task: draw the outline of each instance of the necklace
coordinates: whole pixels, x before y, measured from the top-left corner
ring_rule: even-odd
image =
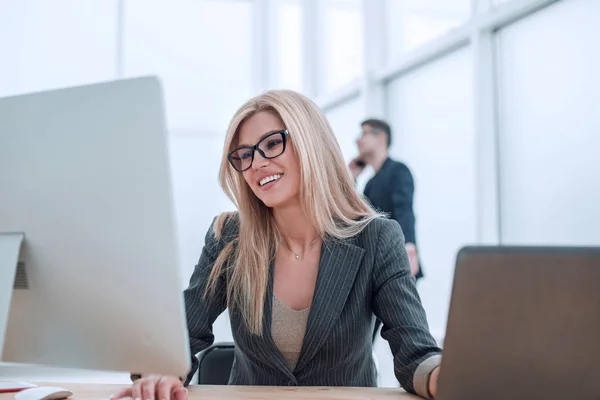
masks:
[[[300,260],[300,253],[296,252],[293,251],[286,243],[286,247],[294,254],[296,260]],[[314,244],[317,241],[318,237],[317,237],[309,244],[308,248]]]

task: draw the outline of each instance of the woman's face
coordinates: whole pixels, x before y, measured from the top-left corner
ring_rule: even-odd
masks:
[[[255,195],[268,207],[273,208],[289,205],[299,200],[300,173],[298,161],[293,150],[293,144],[289,136],[284,132],[286,128],[280,118],[271,112],[259,112],[245,120],[239,127],[237,140],[236,151],[232,154],[234,158],[233,162],[243,169],[243,176]]]

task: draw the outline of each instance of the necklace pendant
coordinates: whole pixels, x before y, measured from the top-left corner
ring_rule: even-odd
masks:
[[[299,259],[299,254],[297,253],[295,253],[295,258],[298,259]]]

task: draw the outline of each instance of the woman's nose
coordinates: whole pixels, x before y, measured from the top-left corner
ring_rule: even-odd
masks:
[[[254,169],[257,170],[261,168],[265,167],[269,164],[270,160],[262,156],[259,151],[256,151],[254,156],[253,165]]]

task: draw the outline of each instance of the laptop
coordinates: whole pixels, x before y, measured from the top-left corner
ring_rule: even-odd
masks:
[[[489,400],[524,399],[567,400],[600,399],[600,248],[536,247],[465,247],[458,253],[447,326],[437,400]]]

